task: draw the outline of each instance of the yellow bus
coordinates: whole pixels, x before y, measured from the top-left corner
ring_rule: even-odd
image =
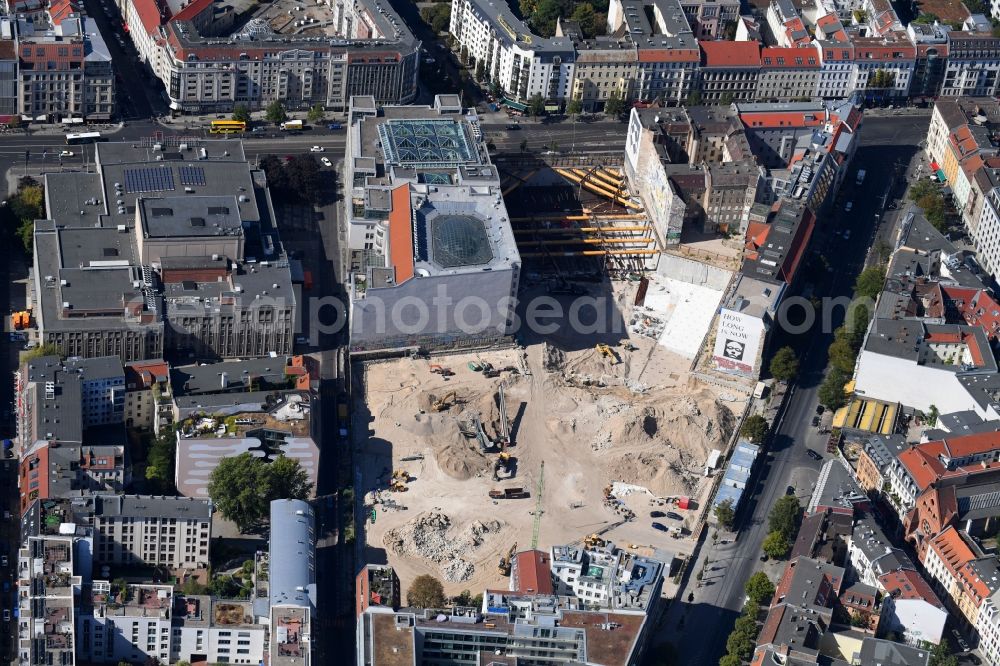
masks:
[[[246,129],[246,123],[242,121],[228,120],[213,120],[211,123],[210,133],[217,134],[243,133]]]

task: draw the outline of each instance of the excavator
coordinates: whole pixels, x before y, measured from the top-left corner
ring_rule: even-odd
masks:
[[[603,356],[609,359],[614,363],[617,363],[618,360],[610,346],[606,344],[602,343],[597,343],[595,346],[596,351],[597,351]]]
[[[506,577],[511,575],[512,561],[516,552],[517,544],[515,541],[506,554],[501,556],[498,565],[498,574],[502,576]]]
[[[390,480],[390,490],[394,492],[405,492],[409,490],[407,484],[410,480],[410,474],[404,470],[395,470]]]
[[[432,402],[431,407],[432,411],[437,412],[443,411],[449,408],[457,397],[456,391],[451,391],[440,399],[436,399]]]
[[[512,478],[513,465],[514,461],[513,457],[508,452],[501,452],[494,462],[493,475],[495,481],[499,481],[501,468],[507,476],[507,478]]]

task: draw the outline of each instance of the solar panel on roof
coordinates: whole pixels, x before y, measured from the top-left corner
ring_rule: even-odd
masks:
[[[175,189],[172,170],[170,167],[156,167],[152,168],[124,169],[125,191],[132,193],[139,193],[163,191],[171,191]]]
[[[180,183],[185,186],[202,186],[206,184],[205,173],[203,167],[189,166],[180,166],[179,171]]]

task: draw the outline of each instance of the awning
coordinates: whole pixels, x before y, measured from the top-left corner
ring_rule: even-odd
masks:
[[[526,104],[522,104],[505,97],[501,99],[500,103],[512,109],[523,112],[527,111],[528,108]]]
[[[941,183],[946,182],[946,177],[942,169],[937,169],[935,174]]]
[[[934,161],[930,162],[930,167],[932,171],[936,171],[940,169],[940,166]]]

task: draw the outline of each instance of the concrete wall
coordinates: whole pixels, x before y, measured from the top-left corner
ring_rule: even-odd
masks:
[[[413,278],[393,287],[368,290],[364,298],[357,298],[351,301],[351,351],[401,348],[420,345],[443,346],[481,340],[495,340],[507,334],[507,322],[512,301],[506,300],[516,296],[518,266],[513,270],[496,270]],[[486,323],[478,332],[463,331],[462,320],[468,324]],[[463,302],[468,297],[487,304],[490,312],[486,313],[469,300],[467,308]],[[430,316],[422,323],[418,318],[418,305]],[[446,299],[436,304],[439,295]]]
[[[733,275],[730,271],[687,258],[669,254],[661,254],[656,273],[663,276],[721,291],[725,291]]]

